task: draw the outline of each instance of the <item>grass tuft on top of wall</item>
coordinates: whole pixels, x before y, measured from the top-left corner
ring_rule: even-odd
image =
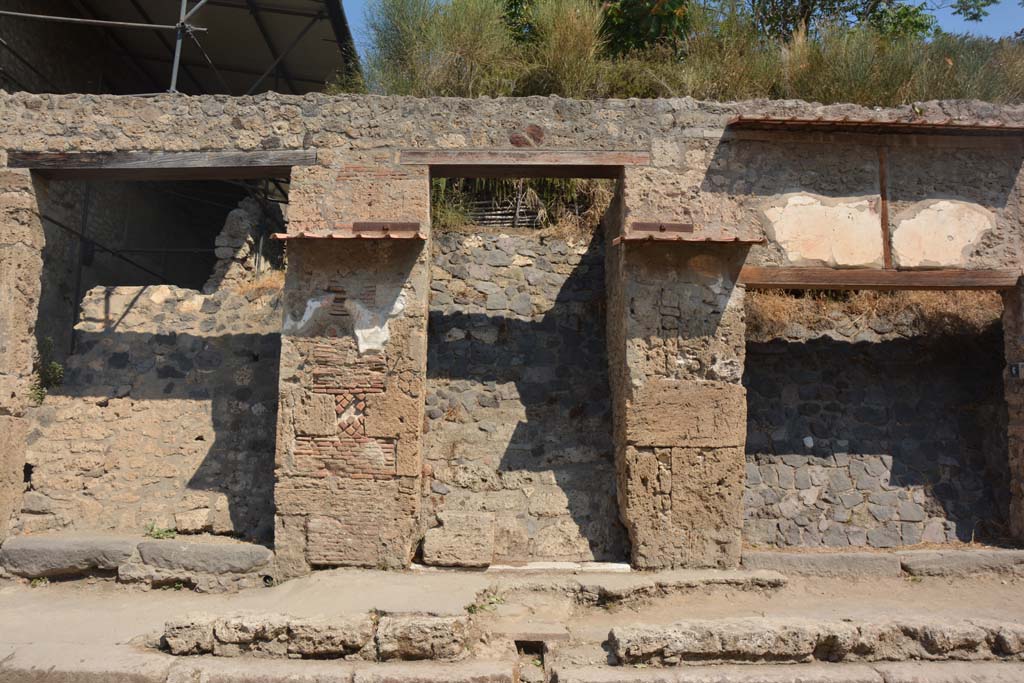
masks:
[[[375,0],[368,13],[370,48],[365,70],[370,91],[396,95],[469,97],[551,95],[579,98],[691,96],[698,99],[723,101],[758,98],[797,99],[826,103],[847,102],[871,106],[895,106],[933,99],[978,99],[999,103],[1024,102],[1024,40],[994,39],[940,33],[930,36],[889,34],[865,24],[821,26],[810,32],[799,30],[786,39],[761,35],[750,17],[738,12],[715,16],[693,11],[683,40],[619,54],[603,30],[602,8],[591,0],[534,0],[528,4],[528,32],[516,31],[508,22],[502,0]],[[328,89],[336,93],[353,90],[348,81],[340,80]]]
[[[784,291],[748,291],[745,300],[745,308],[748,339],[761,342],[787,336],[787,330],[793,326],[799,326],[811,331],[827,331],[835,328],[838,319],[853,326],[850,337],[861,331],[873,331],[881,320],[889,327],[895,326],[903,336],[973,335],[982,333],[1001,323],[1003,304],[998,291],[959,291],[853,291],[849,292],[817,291],[788,292]]]

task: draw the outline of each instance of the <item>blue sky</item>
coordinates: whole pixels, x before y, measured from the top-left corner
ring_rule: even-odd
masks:
[[[991,7],[988,16],[980,22],[967,22],[955,16],[948,10],[941,10],[936,13],[943,30],[956,33],[971,33],[993,37],[999,37],[1012,34],[1024,27],[1024,8],[1019,4],[1019,0],[1002,0],[998,4]],[[360,54],[365,54],[366,36],[364,15],[366,3],[374,0],[343,0],[346,13]]]

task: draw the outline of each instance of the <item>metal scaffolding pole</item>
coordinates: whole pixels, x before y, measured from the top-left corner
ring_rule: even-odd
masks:
[[[31,19],[44,20],[62,23],[69,23],[112,27],[117,28],[132,28],[152,30],[178,30],[179,25],[166,25],[93,19],[52,15],[43,15],[0,10],[0,15]],[[208,29],[201,27],[190,27],[195,31],[205,31]]]

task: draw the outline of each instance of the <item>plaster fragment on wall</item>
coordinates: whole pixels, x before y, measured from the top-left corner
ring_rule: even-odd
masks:
[[[388,323],[390,318],[395,317],[402,313],[405,308],[405,292],[400,292],[395,296],[384,297],[389,301],[381,307],[369,307],[361,301],[349,298],[345,302],[345,307],[353,319],[358,350],[360,354],[383,351],[389,337]]]
[[[953,267],[964,266],[973,250],[985,233],[994,228],[994,217],[990,211],[975,203],[955,200],[930,200],[918,203],[895,217],[892,241],[894,263],[898,266],[908,268]]]
[[[333,297],[329,295],[322,297],[312,298],[307,301],[304,312],[299,318],[293,317],[290,311],[286,312],[283,324],[283,331],[286,333],[293,333],[302,331],[311,321],[319,308],[330,303]]]
[[[876,208],[879,201],[877,197],[860,197],[832,198],[806,193],[795,193],[782,196],[774,200],[763,212],[769,237],[781,246],[791,264],[839,267],[881,267],[884,262],[880,218]]]

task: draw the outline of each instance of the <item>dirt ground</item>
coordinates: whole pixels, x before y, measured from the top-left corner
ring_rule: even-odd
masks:
[[[384,572],[360,570],[332,570],[267,589],[256,589],[234,594],[207,595],[175,590],[142,591],[105,580],[57,582],[34,586],[18,580],[0,583],[0,660],[43,666],[57,658],[76,658],[84,666],[113,658],[143,665],[163,656],[131,643],[160,630],[165,620],[196,612],[230,615],[241,612],[282,613],[298,616],[327,616],[371,610],[431,612],[445,614],[465,614],[467,607],[484,623],[508,631],[533,627],[567,629],[573,643],[595,646],[605,639],[611,626],[637,623],[660,624],[686,619],[756,616],[880,620],[892,617],[992,618],[1024,622],[1024,578],[988,575],[970,578],[874,578],[859,580],[791,577],[781,589],[697,586],[652,599],[635,599],[607,606],[583,605],[578,592],[566,588],[580,584],[620,588],[652,574],[546,574],[529,576],[471,572]],[[713,574],[693,572],[698,579]]]

